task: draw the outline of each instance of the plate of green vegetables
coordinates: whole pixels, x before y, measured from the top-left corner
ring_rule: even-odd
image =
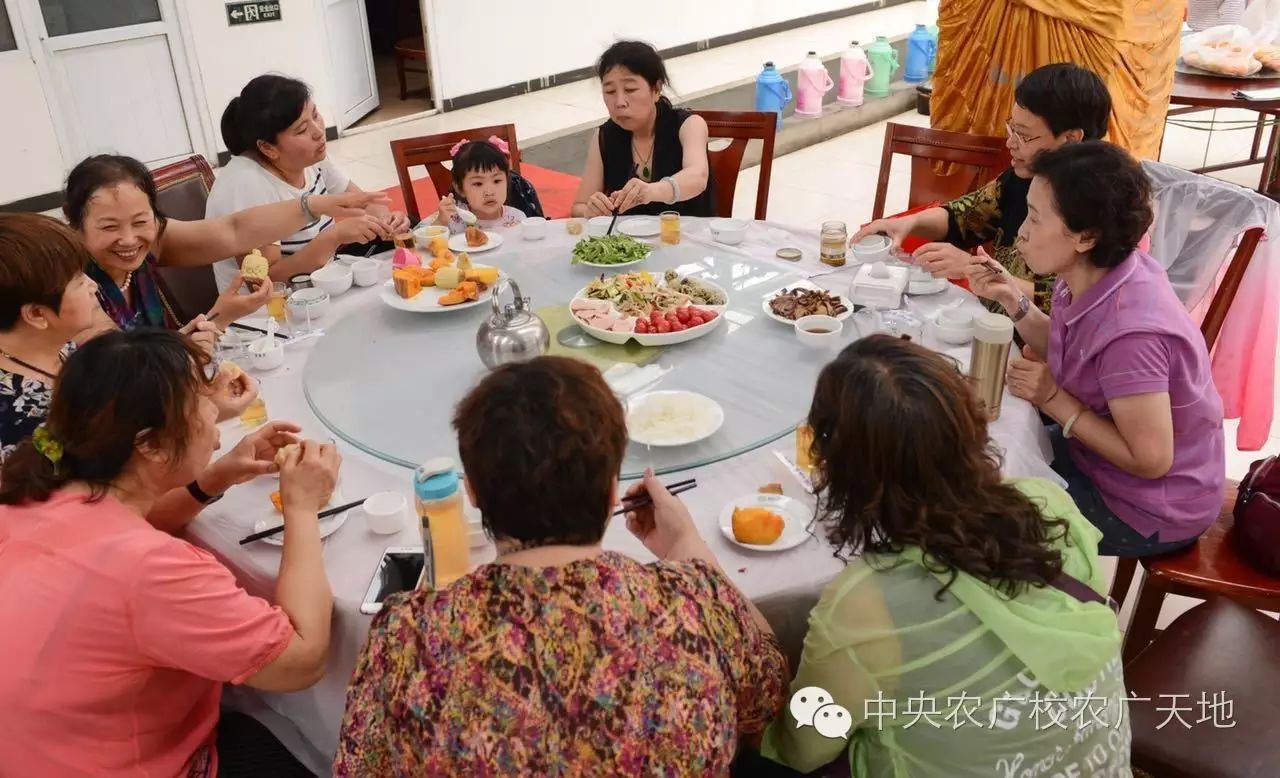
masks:
[[[652,248],[626,235],[616,234],[606,236],[590,237],[580,241],[574,246],[572,253],[572,264],[603,268],[615,268],[638,264],[648,258]]]

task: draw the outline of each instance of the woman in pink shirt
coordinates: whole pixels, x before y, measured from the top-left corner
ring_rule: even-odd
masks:
[[[6,461],[0,479],[0,733],[0,776],[213,776],[217,771],[216,739],[222,683],[229,682],[280,692],[310,687],[324,673],[329,645],[331,596],[322,561],[317,513],[333,486],[339,457],[332,447],[304,441],[280,466],[285,522],[284,545],[274,606],[245,592],[213,556],[149,524],[145,518],[161,495],[187,485],[198,502],[196,475],[204,472],[219,441],[206,357],[186,337],[166,330],[143,329],[102,335],[74,353],[60,372],[46,420]],[[269,425],[223,458],[239,457],[244,481],[261,471],[293,437]]]
[[[1223,406],[1213,382],[1204,338],[1174,293],[1160,264],[1136,247],[1152,220],[1150,184],[1138,163],[1123,150],[1104,142],[1087,142],[1040,154],[1030,165],[1034,176],[1028,198],[1028,216],[1018,235],[1029,267],[1038,274],[1058,274],[1051,315],[1036,310],[995,263],[969,274],[977,293],[1003,304],[1027,345],[1007,371],[1010,392],[1030,401],[1054,421],[1055,468],[1068,482],[1068,490],[1082,511],[1104,534],[1099,553],[1131,558],[1166,553],[1189,545],[1212,524],[1221,509],[1225,480]]]

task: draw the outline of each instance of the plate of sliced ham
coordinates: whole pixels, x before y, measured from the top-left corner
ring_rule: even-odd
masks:
[[[687,317],[695,311],[698,315],[693,324],[682,324],[678,330],[657,332],[651,329],[655,316],[676,315],[679,311],[669,311],[664,314],[650,314],[649,318],[620,313],[612,301],[588,297],[585,287],[570,302],[570,311],[577,324],[592,337],[611,344],[622,345],[633,339],[643,346],[665,346],[687,342],[709,334],[718,328],[727,305],[683,305],[688,310],[679,316]]]

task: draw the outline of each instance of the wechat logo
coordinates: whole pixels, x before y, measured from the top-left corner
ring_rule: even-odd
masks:
[[[853,725],[851,714],[845,707],[835,704],[831,694],[821,687],[805,687],[793,694],[789,703],[789,710],[797,722],[797,729],[807,725],[814,727],[817,732],[827,738],[838,738],[847,739]]]

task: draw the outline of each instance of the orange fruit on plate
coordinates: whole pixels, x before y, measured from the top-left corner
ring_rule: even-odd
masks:
[[[785,528],[785,520],[778,514],[765,508],[753,507],[735,508],[732,515],[732,529],[736,540],[742,544],[770,546],[779,539]]]

